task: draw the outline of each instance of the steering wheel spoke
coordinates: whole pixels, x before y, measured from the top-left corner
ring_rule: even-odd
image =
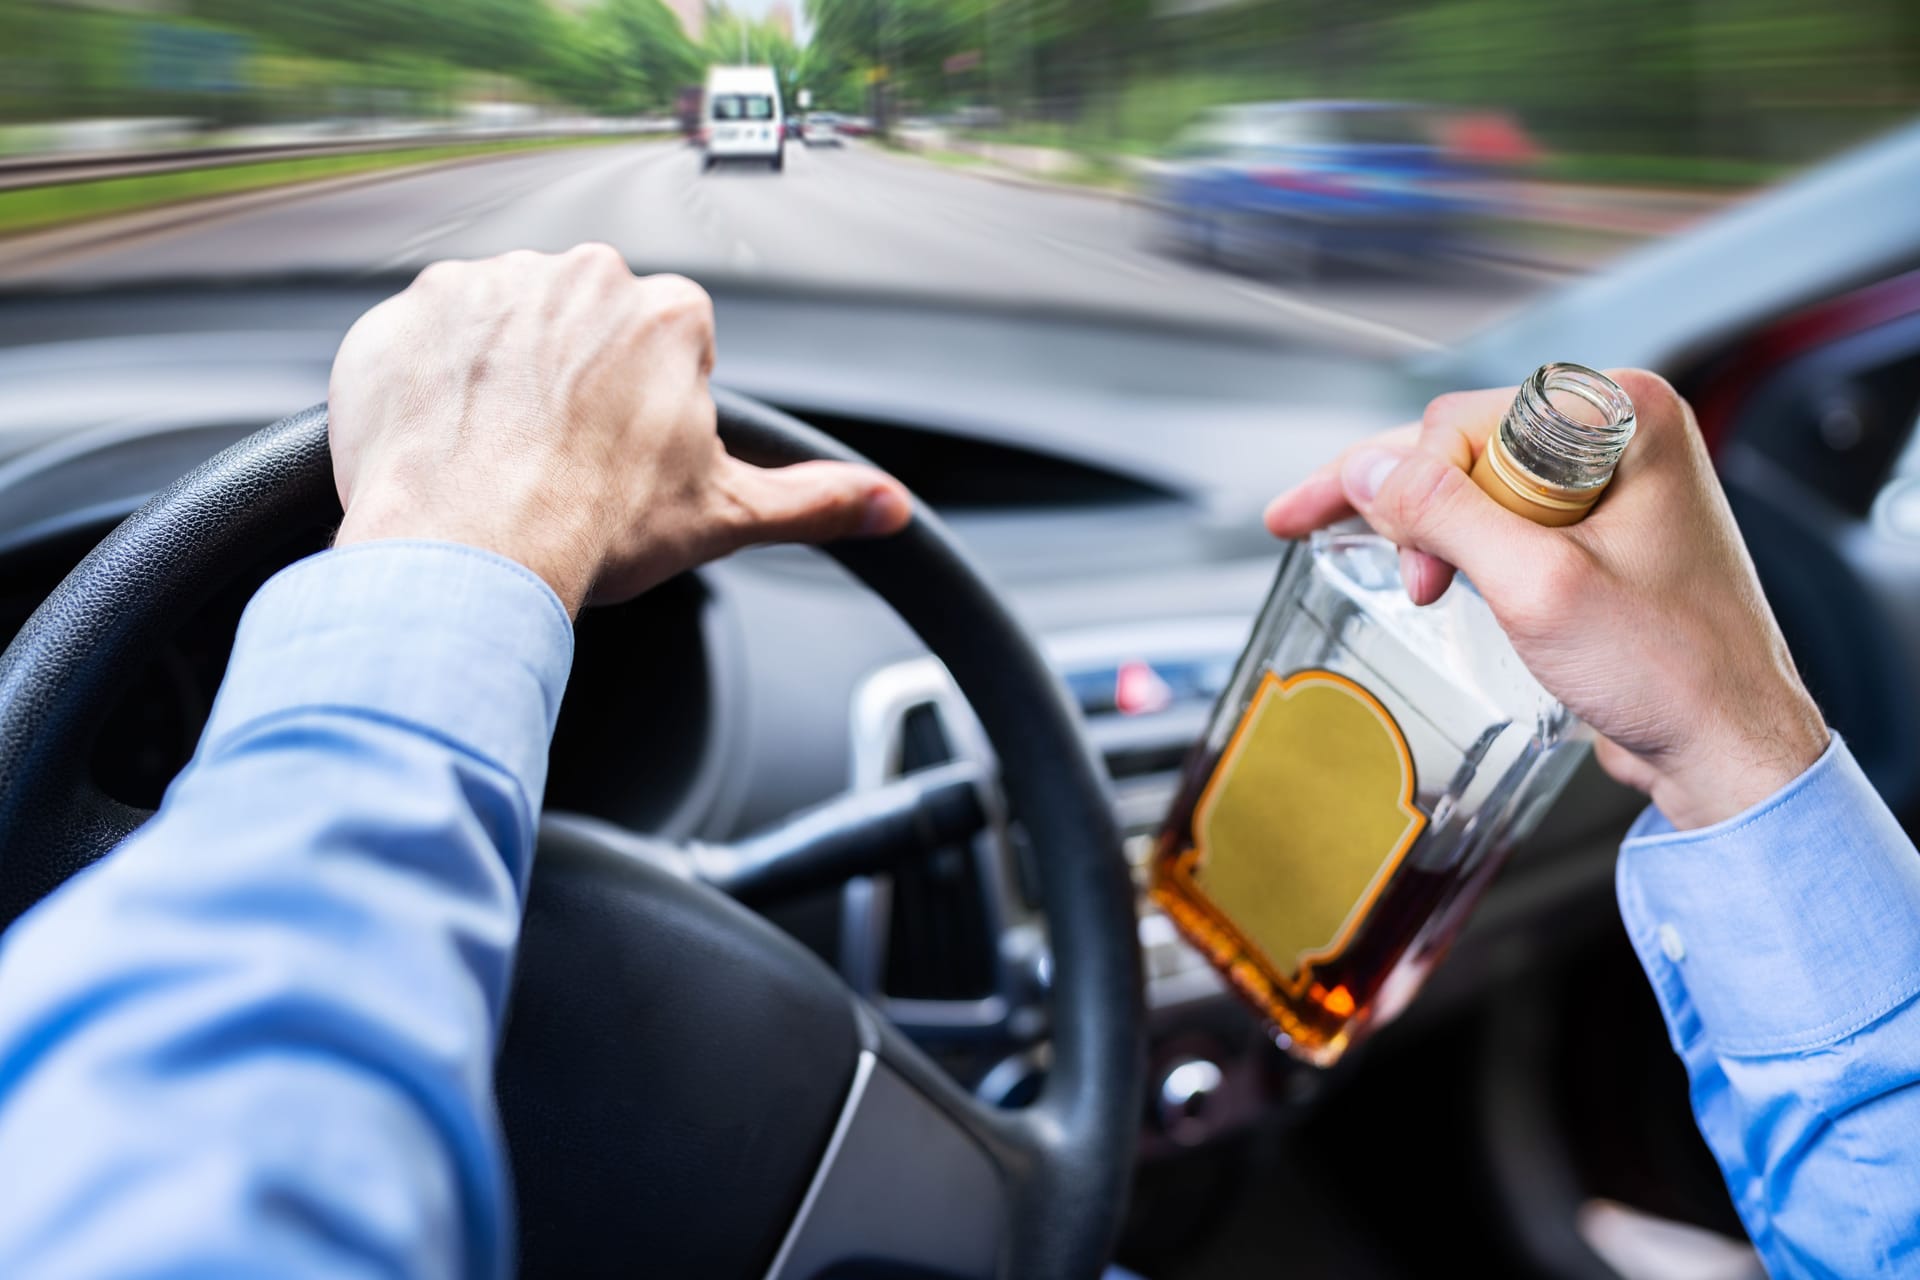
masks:
[[[839,884],[852,877],[888,870],[900,863],[968,840],[986,824],[983,770],[970,762],[961,762],[904,776],[881,787],[848,793],[731,845],[692,845],[689,850],[699,878],[744,903],[762,905]]]
[[[845,883],[850,878],[890,870],[901,863],[971,839],[985,825],[981,769],[962,762],[912,775],[879,788],[849,793],[806,810],[735,843],[667,844],[590,815],[551,811],[542,818],[543,830],[594,840],[708,886],[759,909]]]
[[[1013,1209],[1029,1157],[1017,1127],[996,1123],[957,1089],[915,1046],[868,1007],[857,1009],[862,1044],[855,1077],[826,1151],[769,1273],[769,1280],[794,1280],[868,1267],[872,1274],[923,1274],[986,1278],[1000,1274]]]

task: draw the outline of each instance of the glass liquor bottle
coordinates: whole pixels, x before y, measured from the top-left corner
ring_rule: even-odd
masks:
[[[1591,744],[1591,733],[1531,677],[1474,587],[1462,577],[1434,604],[1414,606],[1403,589],[1395,545],[1369,532],[1332,530],[1290,546],[1244,653],[1188,763],[1154,855],[1154,897],[1183,932],[1275,1026],[1278,1042],[1297,1058],[1323,1066],[1403,1009],[1437,963],[1512,846],[1550,806]],[[1622,388],[1600,373],[1572,364],[1549,364],[1524,383],[1474,468],[1474,480],[1502,505],[1545,524],[1565,525],[1580,519],[1600,496],[1635,429],[1634,407]]]

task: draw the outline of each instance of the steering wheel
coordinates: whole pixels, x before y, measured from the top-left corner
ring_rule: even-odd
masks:
[[[1084,1277],[1102,1268],[1119,1220],[1139,1120],[1144,1028],[1131,888],[1102,779],[1065,692],[1027,635],[936,516],[920,505],[900,536],[826,548],[914,628],[969,699],[997,754],[1006,801],[1031,841],[1051,946],[1051,1066],[1036,1102],[1015,1111],[980,1104],[842,984],[826,964],[697,874],[698,858],[650,857],[642,841],[581,826],[543,829],[496,1083],[518,1194],[522,1272],[571,1276],[612,1271],[709,1277]],[[105,797],[88,777],[90,747],[118,693],[178,624],[279,540],[338,520],[323,405],[292,416],[234,445],[150,500],[81,561],[0,655],[0,923],[8,922],[151,816]],[[732,453],[762,465],[856,456],[824,435],[764,405],[718,392],[721,436]],[[809,837],[843,855],[873,815],[857,808],[845,824],[815,815]]]

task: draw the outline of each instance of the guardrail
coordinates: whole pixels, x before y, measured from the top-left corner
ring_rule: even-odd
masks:
[[[460,146],[500,142],[612,136],[655,136],[676,131],[673,121],[642,121],[601,129],[573,127],[538,130],[449,130],[300,142],[176,148],[137,152],[74,154],[43,154],[0,158],[0,191],[292,159],[360,154],[438,146]]]

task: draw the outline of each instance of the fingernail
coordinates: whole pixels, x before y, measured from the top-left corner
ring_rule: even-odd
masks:
[[[901,492],[891,487],[882,487],[874,490],[868,496],[858,532],[860,536],[874,536],[893,532],[904,526],[911,517],[911,504]]]
[[[1358,449],[1342,466],[1342,481],[1350,499],[1357,503],[1370,503],[1390,475],[1402,460],[1402,455],[1376,448]]]

